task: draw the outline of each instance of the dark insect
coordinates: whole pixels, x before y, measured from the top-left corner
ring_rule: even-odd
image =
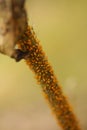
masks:
[[[27,18],[26,12],[24,7],[25,3],[25,0],[0,0],[0,52],[16,59],[17,60],[21,59],[20,58],[21,51],[16,49],[16,43],[21,36],[24,32],[26,30]],[[17,54],[18,52],[18,56]]]

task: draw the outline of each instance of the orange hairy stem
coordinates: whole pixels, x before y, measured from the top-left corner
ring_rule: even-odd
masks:
[[[73,112],[71,107],[68,102],[66,98],[63,94],[62,90],[55,76],[52,68],[49,63],[47,58],[40,45],[38,40],[36,38],[34,33],[32,29],[28,26],[28,27],[24,34],[21,38],[18,43],[19,47],[23,52],[27,52],[25,57],[24,58],[27,64],[32,69],[36,76],[37,81],[41,84],[42,88],[43,91],[56,117],[58,122],[62,128],[64,130],[80,130],[80,128],[77,120]]]

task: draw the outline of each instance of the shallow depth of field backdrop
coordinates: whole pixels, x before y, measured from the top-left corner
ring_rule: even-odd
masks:
[[[35,31],[37,36],[41,43],[45,52],[48,57],[49,61],[52,65],[55,73],[59,81],[63,88],[64,92],[73,106],[74,110],[80,121],[83,130],[87,130],[87,73],[87,0],[61,0],[63,1],[57,0],[25,0],[27,1],[26,5],[28,13],[30,23],[33,27]],[[0,54],[0,130],[55,130],[61,130],[57,126],[55,119],[50,110],[46,102],[45,101],[41,91],[41,87],[36,83],[38,82],[34,79],[34,75],[28,67],[23,60],[17,64],[15,61],[8,57]]]

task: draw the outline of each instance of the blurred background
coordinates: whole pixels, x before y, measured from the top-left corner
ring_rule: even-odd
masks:
[[[38,38],[40,41],[44,51],[45,51],[57,77],[62,87],[64,92],[68,99],[71,103],[76,114],[81,124],[82,130],[87,130],[87,119],[86,121],[87,113],[87,43],[87,4],[87,0],[61,0],[63,1],[57,0],[26,0],[26,6],[28,14],[29,23],[34,29]],[[35,80],[34,75],[23,60],[21,62],[17,63],[12,59],[4,55],[0,54],[0,130],[34,130],[38,129],[39,130],[60,130],[60,127],[57,126],[56,121],[48,105],[43,96],[41,88],[37,83],[36,78]]]

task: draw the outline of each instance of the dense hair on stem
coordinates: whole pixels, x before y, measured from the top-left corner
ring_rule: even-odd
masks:
[[[24,54],[24,58],[27,64],[35,74],[36,76],[37,81],[40,83],[44,94],[51,107],[51,108],[55,115],[58,122],[62,128],[64,130],[80,130],[80,128],[77,120],[69,103],[63,93],[61,87],[58,82],[51,66],[49,63],[47,58],[40,45],[38,40],[37,39],[33,30],[29,25],[27,28],[27,29],[20,39],[18,43],[19,47],[23,52],[27,52],[25,56]]]

